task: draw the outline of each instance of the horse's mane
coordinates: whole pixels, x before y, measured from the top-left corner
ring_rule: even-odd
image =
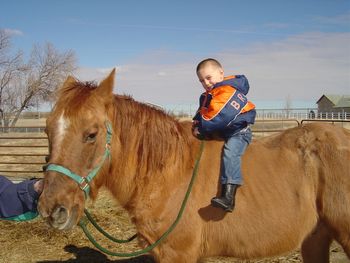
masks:
[[[132,97],[124,95],[115,95],[115,100],[114,104],[117,127],[120,128],[120,139],[122,147],[125,151],[132,151],[128,154],[125,154],[124,157],[133,156],[137,158],[136,163],[140,167],[137,167],[138,172],[145,173],[153,173],[160,172],[169,165],[182,164],[182,158],[185,158],[189,142],[189,127],[186,127],[177,120],[162,110],[154,107],[147,104],[135,101]]]
[[[161,109],[134,100],[131,96],[125,95],[114,95],[113,103],[107,111],[111,111],[114,119],[115,120],[111,120],[114,124],[115,129],[118,134],[122,148],[124,153],[121,161],[123,165],[132,162],[138,165],[137,169],[139,173],[146,174],[150,172],[161,172],[167,165],[182,164],[182,159],[186,157],[186,149],[188,149],[190,128],[184,125]],[[81,106],[94,108],[95,103],[103,103],[93,92],[98,87],[96,83],[92,82],[81,82],[77,81],[69,85],[64,85],[58,92],[58,102],[55,107],[60,107],[64,108],[64,112],[74,119],[74,115],[78,118]],[[129,159],[134,157],[134,161]]]

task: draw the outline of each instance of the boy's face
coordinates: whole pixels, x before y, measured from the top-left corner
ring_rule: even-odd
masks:
[[[210,91],[216,83],[220,82],[224,80],[224,73],[222,68],[209,64],[199,70],[197,73],[199,80],[206,91]]]

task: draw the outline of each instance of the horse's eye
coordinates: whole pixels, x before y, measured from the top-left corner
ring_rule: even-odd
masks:
[[[90,133],[86,138],[86,142],[94,142],[96,140],[97,132],[93,133]]]

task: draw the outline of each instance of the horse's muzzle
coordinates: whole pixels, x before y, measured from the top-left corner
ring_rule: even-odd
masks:
[[[39,208],[39,211],[41,215],[48,223],[51,227],[61,230],[69,230],[73,228],[77,223],[78,212],[78,207],[76,206],[71,209],[71,211],[67,210],[64,206],[58,206],[52,211],[51,215],[44,212]]]

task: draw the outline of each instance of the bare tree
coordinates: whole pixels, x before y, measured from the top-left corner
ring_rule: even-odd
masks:
[[[10,38],[4,30],[0,30],[0,113],[2,126],[14,126],[16,123],[21,113],[25,110],[35,106],[39,102],[44,102],[52,100],[54,90],[63,82],[67,75],[72,73],[76,68],[76,60],[75,53],[71,50],[63,52],[59,52],[52,44],[48,43],[43,46],[35,45],[32,50],[30,57],[27,63],[23,63],[23,57],[22,52],[18,52],[14,55],[10,55]]]
[[[10,49],[11,46],[10,35],[5,32],[5,30],[0,29],[0,67],[7,61],[8,57],[8,53]]]
[[[13,96],[9,94],[11,82],[18,78],[20,74],[24,69],[22,59],[23,55],[21,51],[19,51],[15,54],[11,54],[11,48],[10,35],[5,32],[5,31],[0,29],[0,116],[1,126],[8,126],[9,124],[7,114],[9,111],[8,106],[11,102]]]
[[[53,99],[53,93],[56,88],[62,84],[67,75],[73,72],[76,68],[76,59],[75,54],[72,50],[61,53],[55,49],[53,45],[48,42],[43,48],[37,45],[33,48],[30,59],[27,65],[23,80],[23,88],[21,89],[20,100],[16,111],[15,112],[15,116],[10,125],[14,126],[18,119],[22,111],[31,107],[35,106],[36,100],[41,101],[49,101]]]
[[[289,118],[291,114],[292,104],[292,100],[290,94],[288,94],[286,98],[285,104],[285,108],[284,109],[286,114],[286,118]]]

